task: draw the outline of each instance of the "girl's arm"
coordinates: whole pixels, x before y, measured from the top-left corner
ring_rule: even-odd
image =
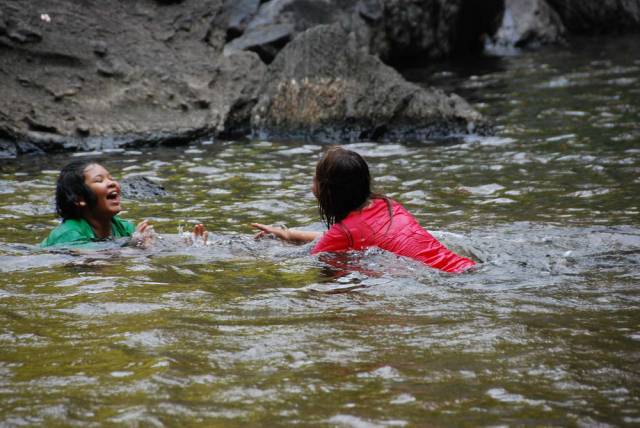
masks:
[[[321,236],[322,232],[304,231],[292,229],[288,229],[281,227],[277,227],[269,226],[257,223],[252,223],[251,226],[261,231],[256,234],[256,240],[270,234],[282,240],[293,243],[308,243]]]

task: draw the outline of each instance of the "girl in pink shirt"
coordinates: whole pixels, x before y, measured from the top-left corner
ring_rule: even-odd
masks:
[[[418,260],[432,267],[448,272],[462,272],[476,265],[473,261],[452,252],[425,230],[405,208],[397,202],[371,191],[371,180],[367,162],[357,153],[337,146],[329,149],[318,162],[312,186],[312,190],[317,199],[321,217],[329,229],[325,233],[287,229],[255,223],[251,225],[260,230],[257,237],[271,234],[285,241],[300,243],[310,242],[319,237],[319,241],[312,250],[312,254],[323,252],[339,252],[376,247],[404,256]]]

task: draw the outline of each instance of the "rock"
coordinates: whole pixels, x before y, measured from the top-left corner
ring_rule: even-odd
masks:
[[[31,116],[25,116],[24,120],[30,130],[36,131],[44,133],[59,134],[59,130],[54,126],[46,124]]]
[[[309,28],[335,22],[360,34],[355,47],[364,51],[393,32],[376,32],[374,28],[397,25],[419,29],[421,17],[430,16],[429,27],[458,28],[448,23],[456,21],[455,6],[471,0],[321,0],[272,0],[268,1],[242,0],[185,0],[176,5],[174,1],[112,2],[86,2],[80,9],[74,0],[30,0],[28,9],[22,0],[3,0],[0,22],[0,75],[4,76],[0,109],[8,118],[0,117],[0,130],[11,136],[8,141],[28,141],[45,150],[85,149],[92,150],[163,143],[176,144],[200,137],[236,138],[252,132],[252,117],[266,71],[265,61],[271,61],[285,45]],[[8,32],[32,27],[34,33],[23,33],[24,40],[42,38],[38,43],[21,43],[8,37]],[[448,13],[426,15],[417,12],[441,3]],[[418,46],[410,40],[405,44],[392,40],[385,45],[409,51]],[[225,47],[228,29],[232,27],[244,33]],[[34,11],[52,11],[50,22],[39,22]],[[382,125],[374,134],[370,129],[365,134],[383,135],[386,128]],[[358,128],[365,121],[354,107]],[[416,13],[403,12],[403,3],[414,8]],[[38,106],[38,117],[29,114],[33,106]],[[232,20],[228,12],[231,8],[239,13]],[[333,56],[332,50],[322,50],[324,55]],[[443,31],[442,38],[456,38]],[[370,122],[378,124],[375,116]],[[343,125],[332,119],[337,127]]]
[[[360,50],[354,35],[346,33],[338,24],[315,27],[303,33],[283,49],[268,69],[258,101],[252,112],[252,129],[259,138],[309,139],[333,142],[341,141],[410,139],[422,141],[432,137],[472,131],[485,132],[489,127],[483,117],[457,95],[446,96],[442,91],[424,89],[407,81],[393,69],[385,65],[376,57]]]
[[[168,194],[164,187],[148,178],[143,176],[135,175],[137,176],[131,176],[120,180],[122,195],[125,198],[138,200],[143,199],[148,199],[167,196]]]
[[[101,41],[97,41],[93,43],[93,51],[95,55],[99,57],[103,57],[107,55],[108,51],[108,46],[105,42]]]
[[[27,131],[21,138],[17,139],[17,144],[26,142],[30,148],[33,145],[46,152],[58,152],[70,149],[71,148],[76,147],[76,142],[71,138],[49,132]]]
[[[18,141],[16,144],[17,151],[19,155],[40,155],[46,153],[43,149],[35,144],[27,141]]]
[[[347,0],[339,1],[335,0],[321,1],[299,0],[271,0],[261,5],[258,11],[248,23],[243,34],[229,43],[224,50],[228,53],[240,50],[250,50],[258,53],[264,62],[270,63],[278,52],[299,33],[315,26],[339,21],[352,12],[356,0]]]
[[[498,20],[502,12],[502,0],[487,0],[480,2],[469,0],[361,0],[356,7],[357,15],[365,22],[364,26],[355,19],[351,19],[351,29],[359,35],[360,43],[368,48],[370,53],[378,56],[388,64],[397,65],[419,62],[423,63],[448,57],[456,53],[464,53],[482,50],[484,35],[495,32]]]
[[[7,156],[21,153],[17,142],[27,142],[43,150],[95,149],[165,143],[176,144],[203,137],[236,138],[254,130],[291,136],[290,132],[330,139],[343,134],[353,138],[392,138],[393,132],[414,137],[449,132],[465,132],[466,125],[484,127],[482,119],[462,99],[411,85],[375,57],[393,65],[419,60],[429,62],[478,48],[487,34],[495,34],[501,18],[503,0],[164,0],[129,2],[79,2],[72,0],[28,0],[2,0],[0,15],[0,74],[3,78],[0,100],[0,133]],[[558,13],[570,32],[638,31],[639,0],[546,0]],[[282,63],[278,58],[301,36],[309,45],[292,48],[301,61],[290,52]],[[310,38],[321,39],[320,30],[331,28],[326,47]],[[534,22],[535,35],[545,41],[546,33]],[[347,29],[337,37],[335,27]],[[264,61],[272,61],[268,75]],[[37,117],[31,113],[35,105],[38,109]],[[517,40],[537,40],[526,36]]]
[[[223,138],[237,138],[248,135],[251,131],[250,121],[252,109],[257,102],[261,83],[267,71],[267,67],[263,64],[258,55],[252,52],[239,52],[225,57],[217,66],[208,86],[215,95],[215,104],[220,107],[216,109],[220,118],[220,125],[216,128],[218,137]]]
[[[223,129],[226,116],[236,101],[229,93],[219,94],[207,85],[218,64],[227,60],[221,55],[225,41],[224,27],[217,24],[223,0],[188,0],[179,5],[163,5],[150,1],[127,3],[88,2],[79,7],[77,2],[70,0],[30,0],[27,8],[22,0],[3,0],[0,26],[8,32],[27,27],[24,23],[32,24],[42,36],[40,43],[20,43],[0,34],[0,74],[3,78],[0,111],[7,115],[6,119],[0,115],[0,131],[9,134],[8,141],[29,141],[46,150],[89,149],[176,142],[215,134],[217,129]],[[241,97],[242,81],[218,85]],[[37,21],[38,15],[34,11],[51,11],[51,22]],[[158,40],[156,34],[172,33],[169,40]],[[235,71],[240,77],[255,70]],[[34,106],[38,107],[37,117],[29,113]],[[179,107],[182,103],[190,108],[182,113]],[[82,128],[71,117],[81,118]],[[31,123],[22,119],[29,116],[33,119]],[[223,30],[210,30],[215,25]]]
[[[158,197],[163,197],[168,195],[168,193],[163,186],[144,176],[138,176],[130,176],[120,181],[123,197],[131,199],[148,199]]]
[[[258,54],[264,63],[269,64],[280,50],[290,41],[294,33],[294,27],[288,24],[262,26],[234,40],[225,46],[225,54],[228,55],[232,53],[244,50],[252,51]]]
[[[97,73],[105,77],[111,77],[116,76],[117,72],[114,66],[112,61],[101,59],[96,62],[96,69]]]
[[[358,42],[390,64],[400,63],[410,58],[439,59],[450,55],[457,50],[482,50],[482,38],[485,33],[494,33],[497,19],[501,12],[501,0],[487,0],[480,3],[470,0],[365,0],[332,0],[311,2],[307,0],[272,0],[261,5],[259,10],[247,25],[243,34],[229,43],[225,51],[250,50],[258,53],[266,63],[270,63],[281,48],[303,31],[318,25],[339,23],[358,34]]]
[[[256,14],[260,5],[260,0],[228,0],[225,4],[225,12],[228,17],[227,32],[226,40],[229,41],[241,35],[245,30],[248,23]]]
[[[123,61],[116,58],[106,57],[101,57],[96,62],[96,70],[98,74],[105,77],[116,78],[120,78],[125,76],[128,74],[130,67],[125,63]]]
[[[289,24],[293,26],[298,33],[302,32],[317,25],[327,24],[340,21],[343,16],[352,13],[357,2],[356,0],[327,0],[323,1],[307,0],[272,0],[262,4],[257,15],[251,21],[247,26],[247,30],[252,30],[261,26],[277,24]]]
[[[640,0],[548,0],[549,5],[558,12],[565,26],[571,33],[582,34],[640,32]]]
[[[40,42],[42,39],[42,34],[37,31],[27,27],[19,27],[21,28],[12,29],[7,32],[9,38],[12,40],[21,44],[34,43]]]
[[[564,41],[565,28],[558,14],[543,0],[506,0],[502,23],[499,29],[492,37],[487,40],[486,50],[492,53],[508,52],[516,47],[536,47],[541,45],[559,43]]]
[[[90,129],[88,125],[84,124],[80,124],[76,127],[76,131],[78,135],[85,137],[90,135]]]
[[[3,35],[7,34],[8,28],[8,23],[4,14],[1,9],[0,12],[0,36]]]
[[[383,6],[380,0],[360,0],[356,6],[356,12],[363,18],[369,22],[375,23],[380,21],[384,15],[384,11]]]
[[[13,159],[17,157],[18,152],[17,147],[15,142],[7,140],[3,138],[0,138],[0,160]]]

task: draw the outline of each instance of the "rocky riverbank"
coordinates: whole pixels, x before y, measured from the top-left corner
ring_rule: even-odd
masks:
[[[0,0],[0,158],[62,150],[90,150],[151,144],[178,144],[202,137],[226,139],[250,137],[311,139],[325,141],[391,140],[396,138],[415,140],[471,132],[490,132],[490,123],[461,98],[435,89],[425,89],[404,80],[392,67],[417,61],[424,63],[487,49],[494,52],[568,41],[572,34],[590,34],[614,31],[628,32],[640,30],[640,0],[618,1],[538,0],[445,1],[379,0],[261,0],[87,1],[80,4],[71,0]]]

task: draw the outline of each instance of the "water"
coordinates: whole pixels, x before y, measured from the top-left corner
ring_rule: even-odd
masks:
[[[34,247],[56,224],[51,210],[55,176],[69,156],[26,158],[0,166],[0,426],[40,425],[247,426],[310,425],[362,427],[392,426],[597,425],[636,425],[640,423],[640,215],[640,84],[638,38],[580,42],[572,52],[558,49],[461,65],[450,63],[436,70],[404,70],[411,79],[456,90],[497,121],[497,137],[417,143],[351,145],[369,160],[378,189],[403,202],[417,218],[452,248],[483,263],[476,272],[455,276],[436,272],[416,263],[374,250],[361,254],[309,257],[309,247],[254,240],[248,222],[279,222],[321,230],[309,183],[322,145],[266,142],[206,142],[178,148],[151,148],[99,155],[117,178],[142,173],[161,181],[172,196],[150,201],[125,201],[125,219],[150,219],[163,237],[148,251],[108,244],[100,251],[43,251]],[[187,246],[176,232],[202,221],[213,234],[210,246]]]

